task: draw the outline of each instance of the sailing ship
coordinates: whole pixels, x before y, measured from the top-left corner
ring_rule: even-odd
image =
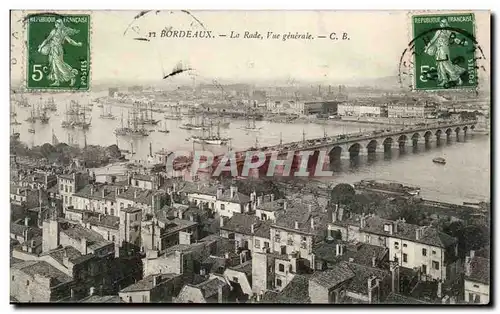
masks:
[[[222,137],[220,134],[220,124],[218,124],[217,127],[217,131],[215,135],[212,134],[212,124],[209,130],[209,135],[205,137],[204,133],[202,136],[191,136],[191,140],[196,143],[201,143],[211,145],[225,145],[229,142],[230,138]]]
[[[30,112],[30,117],[29,117],[24,121],[31,123],[32,123],[36,122],[37,118],[37,117],[34,106],[32,104]]]
[[[167,124],[165,123],[167,122],[163,123],[164,128],[162,129],[156,130],[159,132],[166,133],[170,133],[170,130],[167,129]]]
[[[111,106],[108,106],[108,110],[105,114],[104,107],[102,107],[102,114],[100,116],[101,119],[105,119],[114,120],[117,118],[112,114],[111,110]]]
[[[57,107],[56,105],[53,97],[52,97],[45,103],[44,108],[45,110],[49,111],[53,111],[53,112],[57,111]]]
[[[444,158],[440,157],[437,157],[432,160],[435,163],[442,164],[446,164],[446,160]]]
[[[27,108],[31,107],[31,106],[28,101],[26,97],[23,95],[21,95],[19,101],[18,99],[18,104],[20,107]]]
[[[254,115],[250,116],[247,112],[246,117],[246,124],[242,129],[249,131],[258,131],[262,128],[261,127],[257,127],[255,121],[255,117]]]
[[[164,119],[171,120],[181,120],[182,118],[182,116],[180,112],[180,107],[178,106],[174,106],[176,107],[169,107],[169,110],[170,112],[164,115]]]
[[[155,120],[153,117],[152,104],[149,105],[149,110],[147,104],[143,107],[145,108],[141,108],[140,111],[139,123],[145,125],[156,125],[161,121],[159,120]]]
[[[76,128],[86,130],[90,128],[91,124],[91,118],[87,122],[87,113],[86,115],[87,109],[81,106],[78,102],[72,101],[70,105],[70,109],[66,111],[66,119],[62,123],[62,128]]]
[[[150,132],[144,128],[144,126],[139,120],[137,117],[137,111],[134,109],[132,112],[132,122],[129,115],[128,119],[126,128],[123,123],[123,114],[122,112],[121,123],[121,127],[116,129],[115,129],[114,133],[118,136],[149,136]]]
[[[31,128],[29,128],[28,131],[29,133],[33,133],[34,134],[35,133],[35,129]]]
[[[50,118],[47,114],[45,110],[41,109],[39,109],[38,119],[39,119],[42,124],[46,124],[48,123]]]
[[[193,130],[199,130],[204,131],[209,129],[209,125],[208,127],[205,123],[205,119],[204,115],[201,119],[201,123],[198,121],[197,116],[195,116],[192,122],[194,123],[187,123],[180,126],[178,127],[182,129]]]

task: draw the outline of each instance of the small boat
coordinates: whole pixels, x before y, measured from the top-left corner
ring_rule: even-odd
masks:
[[[164,124],[164,128],[162,129],[156,130],[159,132],[166,133],[170,133],[170,130],[167,129],[167,126],[165,122]]]
[[[432,161],[435,163],[442,164],[446,164],[446,160],[445,159],[441,157],[436,157],[438,158],[434,158]]]
[[[35,133],[35,130],[31,128],[27,130],[29,131],[27,132],[31,133]]]

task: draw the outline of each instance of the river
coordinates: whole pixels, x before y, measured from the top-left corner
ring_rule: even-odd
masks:
[[[434,142],[427,149],[423,143],[419,143],[417,150],[408,147],[406,153],[401,154],[397,148],[393,148],[390,159],[382,153],[377,153],[374,160],[362,155],[354,165],[344,159],[332,178],[321,180],[336,184],[342,182],[351,183],[364,179],[378,179],[391,180],[421,187],[423,198],[460,204],[464,201],[485,201],[490,199],[490,135],[470,134],[464,139],[462,134],[457,142],[454,133],[451,141],[443,140],[439,146]],[[185,139],[196,133],[177,128],[182,124],[190,121],[181,121],[163,120],[163,113],[153,113],[154,117],[162,122],[155,129],[166,127],[171,133],[152,132],[148,137],[130,139],[113,135],[114,129],[121,125],[121,112],[127,118],[127,109],[111,108],[113,114],[117,116],[116,120],[99,119],[103,109],[94,105],[91,112],[92,124],[88,131],[63,129],[61,123],[65,117],[65,109],[71,99],[78,97],[73,94],[55,94],[54,99],[58,106],[58,112],[50,114],[50,123],[44,125],[39,123],[31,124],[25,121],[29,116],[30,109],[15,106],[16,118],[23,125],[11,126],[12,130],[20,133],[20,140],[31,146],[52,143],[52,133],[61,142],[71,142],[83,146],[86,138],[87,143],[106,146],[116,144],[123,149],[133,150],[137,153],[134,158],[142,159],[148,156],[151,144],[153,153],[163,148],[169,151],[180,150],[193,150],[193,144]],[[290,124],[259,121],[256,124],[261,130],[251,132],[241,129],[247,122],[235,119],[228,129],[221,129],[221,134],[231,138],[231,147],[235,150],[241,150],[255,145],[256,141],[261,146],[278,144],[281,138],[284,142],[296,141],[302,139],[322,137],[325,133],[333,135],[379,129],[384,127],[380,125],[361,124],[341,122],[333,122],[326,125],[308,124]],[[195,149],[209,150],[219,154],[227,151],[228,147],[203,146],[196,144]],[[446,165],[433,164],[432,159],[439,156],[444,157],[447,161]],[[46,100],[38,96],[29,96],[28,101],[36,104]],[[35,134],[29,133],[28,128],[35,128]],[[80,104],[88,104],[81,97]]]

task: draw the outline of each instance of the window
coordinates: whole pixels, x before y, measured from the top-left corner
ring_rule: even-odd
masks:
[[[290,245],[294,245],[293,236],[294,235],[289,234],[288,237],[287,244]]]
[[[422,265],[422,272],[423,274],[427,274],[427,265]]]
[[[475,295],[474,302],[475,303],[480,303],[480,295]]]
[[[138,218],[138,214],[135,214],[135,216],[134,220],[137,220]]]
[[[439,270],[439,262],[433,261],[432,260],[432,265],[433,269],[438,270]]]
[[[110,233],[111,232],[107,231],[107,240],[111,239],[110,238]]]
[[[68,186],[65,185],[64,188],[64,189],[67,194],[68,190]]]
[[[145,302],[147,302],[147,296],[145,295],[142,296],[142,301]]]
[[[274,238],[275,242],[279,243],[281,240],[280,236],[281,235],[277,234],[275,236],[275,240]]]
[[[279,270],[280,272],[284,272],[284,265],[283,264],[279,264]]]
[[[28,279],[26,282],[26,286],[29,286],[29,282],[30,283]]]
[[[233,282],[238,283],[238,278],[237,277],[233,277],[232,280]]]
[[[116,236],[112,235],[112,241],[115,242],[115,237]]]
[[[395,255],[394,260],[394,262],[398,263],[399,261],[399,260]]]
[[[69,192],[72,193],[72,186],[69,186]]]
[[[407,263],[407,254],[405,253],[403,253],[403,262],[406,263]]]
[[[105,212],[105,216],[106,215],[108,214],[107,207],[104,208]]]
[[[269,242],[264,242],[264,248],[269,248],[270,247]]]
[[[13,277],[12,275],[12,281],[16,280],[15,279],[14,275]]]
[[[369,243],[370,241],[370,235],[365,235],[365,242]]]
[[[436,251],[434,250],[432,250],[432,254],[435,255],[436,255]]]
[[[120,202],[120,207],[121,209],[124,208],[124,203]]]
[[[276,280],[276,285],[279,287],[283,286],[282,285],[282,281],[279,279]]]
[[[473,293],[469,293],[469,302],[472,302],[474,298],[474,294]]]
[[[221,210],[225,210],[225,205],[223,204],[221,204],[220,207]]]
[[[403,244],[403,248],[404,246],[406,249],[407,245],[408,244]]]
[[[423,256],[427,256],[427,251],[424,247],[422,250],[422,254]]]
[[[397,242],[394,242],[394,245],[395,249],[399,249],[399,242],[395,241]]]
[[[254,243],[255,248],[260,248],[260,240],[256,239],[255,240],[255,245]]]
[[[110,210],[110,215],[114,216],[114,210],[112,207]]]
[[[111,202],[111,206],[115,205],[114,204],[114,202]]]
[[[64,188],[63,184],[60,184],[60,190],[63,191],[64,189]]]
[[[72,198],[70,195],[69,200],[69,204],[72,205]]]

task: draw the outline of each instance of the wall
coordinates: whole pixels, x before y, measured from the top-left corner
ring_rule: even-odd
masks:
[[[251,283],[243,272],[236,271],[228,268],[229,269],[226,269],[224,273],[224,277],[229,281],[236,282],[240,285],[242,290],[244,294],[246,294],[249,296],[253,295],[252,294],[252,290]],[[234,281],[233,278],[237,278],[237,281]]]
[[[328,303],[330,302],[329,297],[329,290],[312,280],[309,280],[309,294],[311,301],[311,303],[315,304],[318,303]]]
[[[484,285],[486,284],[479,283],[465,279],[464,284],[464,294],[465,302],[468,302],[473,303],[474,301],[469,298],[469,293],[474,293],[473,297],[474,299],[475,295],[479,295],[480,299],[480,304],[488,304],[489,302],[489,285]]]
[[[260,253],[252,252],[252,291],[258,294],[267,291],[267,277],[269,273],[267,265],[267,255]]]

